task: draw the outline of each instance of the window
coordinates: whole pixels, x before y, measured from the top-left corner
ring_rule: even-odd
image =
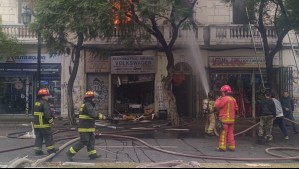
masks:
[[[247,25],[249,23],[248,18],[246,12],[245,0],[231,0],[233,8],[233,24],[245,24]]]

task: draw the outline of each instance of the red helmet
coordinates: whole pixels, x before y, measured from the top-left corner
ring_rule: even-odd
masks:
[[[84,98],[94,98],[96,96],[95,92],[91,91],[87,91],[84,96]]]
[[[49,94],[49,93],[48,89],[44,88],[40,89],[38,92],[38,96],[48,96]]]
[[[221,92],[227,93],[230,94],[232,93],[232,90],[230,86],[229,85],[225,85],[221,87]]]

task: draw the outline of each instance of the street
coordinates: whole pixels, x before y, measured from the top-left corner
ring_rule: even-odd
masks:
[[[268,145],[260,145],[256,143],[256,138],[251,134],[255,133],[251,131],[244,135],[236,137],[237,143],[237,150],[234,152],[227,152],[223,153],[215,151],[218,143],[218,138],[214,137],[206,137],[199,132],[200,127],[196,126],[189,126],[190,131],[147,131],[145,132],[137,131],[133,133],[121,134],[124,135],[131,136],[140,138],[144,141],[155,147],[170,151],[201,156],[204,155],[209,156],[233,158],[273,158],[273,157],[265,153],[265,149],[271,147],[298,147],[299,145],[298,141],[299,135],[295,135],[290,132],[290,140],[286,142],[283,138],[278,127],[275,127],[273,132],[274,140]],[[82,149],[74,158],[74,162],[87,163],[134,163],[134,164],[163,162],[177,160],[182,160],[185,162],[196,161],[202,164],[208,164],[215,163],[220,165],[223,164],[248,164],[264,163],[268,164],[279,163],[288,163],[296,165],[297,162],[293,161],[284,161],[280,160],[270,161],[244,161],[222,160],[216,160],[196,158],[192,158],[168,154],[156,151],[136,141],[123,139],[104,137],[106,138],[101,138],[96,141],[96,150],[103,156],[99,159],[94,161],[90,161],[86,149]],[[27,146],[34,144],[34,139],[10,139],[4,137],[9,133],[16,132],[29,131],[30,127],[23,124],[14,124],[10,125],[1,125],[0,151]],[[0,154],[0,164],[5,165],[10,161],[15,159],[24,157],[28,155],[28,159],[35,160],[39,159],[34,154],[32,148],[4,153]],[[61,164],[67,161],[65,149],[52,160],[52,163]],[[55,140],[63,138],[78,136],[77,132],[72,131],[70,132],[60,133],[54,136]],[[298,152],[294,151],[285,151],[283,152],[278,152],[278,154],[286,156],[298,156]],[[249,127],[249,124],[243,125],[237,128],[236,131],[237,132]],[[55,144],[57,148],[68,141],[60,141]],[[116,132],[106,128],[102,130],[103,133],[110,132]]]

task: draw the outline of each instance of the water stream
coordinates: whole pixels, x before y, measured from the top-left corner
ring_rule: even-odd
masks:
[[[186,36],[185,36],[187,44],[191,52],[192,58],[194,62],[194,65],[198,74],[206,95],[208,95],[208,93],[210,90],[207,74],[207,71],[206,73],[204,62],[199,45],[196,38],[194,31],[190,30],[186,30],[185,33]]]

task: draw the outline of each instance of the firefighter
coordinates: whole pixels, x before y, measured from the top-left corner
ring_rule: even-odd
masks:
[[[228,150],[231,151],[235,151],[234,126],[236,110],[237,112],[238,110],[238,106],[235,99],[231,96],[230,95],[232,94],[232,90],[230,86],[226,85],[221,88],[222,96],[216,100],[215,106],[219,111],[219,119],[220,121],[223,125],[223,130],[221,133],[219,142],[219,146],[217,149],[218,151],[225,152],[227,149],[227,141],[228,143]]]
[[[205,131],[206,135],[210,136],[214,136],[214,131],[216,123],[216,112],[214,96],[213,96],[212,92],[209,92],[208,97],[208,99],[205,99],[203,102],[203,108],[205,119]]]
[[[51,113],[51,111],[50,106],[48,102],[49,96],[49,92],[48,90],[43,88],[38,91],[37,100],[35,103],[34,110],[34,131],[36,136],[35,143],[35,147],[34,149],[37,156],[43,155],[44,153],[42,150],[43,140],[45,140],[46,147],[49,154],[56,153],[57,151],[54,146],[53,136],[51,128],[52,125],[54,125],[54,119]]]
[[[92,160],[94,160],[101,157],[101,156],[97,154],[97,152],[94,147],[95,143],[95,121],[96,119],[103,120],[108,119],[103,114],[95,112],[94,110],[96,98],[97,94],[96,93],[92,91],[87,91],[84,97],[84,102],[81,106],[79,114],[79,126],[78,130],[80,134],[80,142],[74,146],[70,148],[71,149],[67,152],[67,156],[69,161],[73,161],[73,157],[74,157],[76,153],[86,146],[87,146],[87,150],[90,158]]]

